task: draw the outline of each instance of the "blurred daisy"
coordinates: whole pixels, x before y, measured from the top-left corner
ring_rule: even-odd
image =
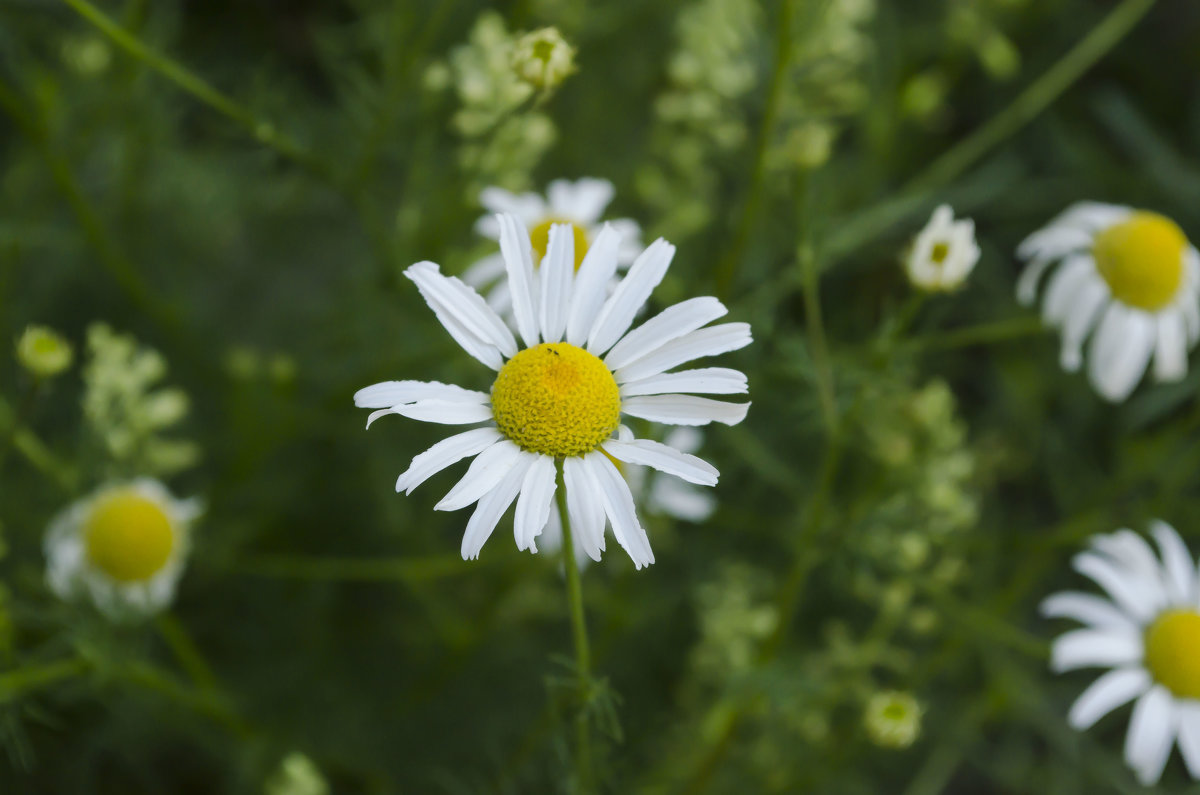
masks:
[[[974,237],[974,222],[970,219],[954,220],[953,210],[947,205],[941,205],[935,210],[927,224],[916,237],[904,263],[907,274],[914,285],[923,290],[949,292],[960,288],[976,265],[980,256],[980,250]]]
[[[561,179],[550,182],[545,198],[535,193],[515,194],[497,187],[491,187],[481,191],[480,202],[489,213],[476,222],[476,232],[494,240],[500,240],[500,229],[494,214],[509,213],[516,216],[530,237],[535,272],[546,253],[550,226],[557,224],[568,224],[573,235],[575,266],[578,270],[590,245],[594,243],[600,231],[601,219],[614,194],[614,187],[608,180],[584,178],[573,182]],[[495,310],[506,315],[511,312],[511,296],[505,279],[505,260],[499,252],[477,262],[465,271],[461,279],[484,294]],[[608,222],[621,237],[617,252],[618,270],[625,270],[642,250],[639,225],[631,219],[616,219]]]
[[[1179,381],[1186,375],[1188,352],[1200,337],[1200,255],[1173,221],[1156,213],[1100,203],[1078,203],[1021,243],[1017,254],[1030,262],[1017,284],[1018,301],[1029,306],[1035,301],[1039,278],[1052,263],[1061,262],[1044,291],[1043,316],[1048,324],[1062,328],[1062,367],[1071,372],[1082,366],[1082,346],[1089,336],[1088,373],[1093,386],[1106,400],[1122,402],[1139,383],[1153,357],[1154,377],[1160,381]]]
[[[1084,592],[1061,592],[1042,602],[1042,613],[1048,617],[1069,618],[1086,626],[1060,636],[1052,646],[1052,668],[1057,672],[1093,667],[1109,668],[1074,703],[1067,718],[1075,729],[1084,730],[1129,701],[1136,699],[1125,743],[1125,760],[1145,786],[1158,782],[1176,740],[1192,779],[1200,779],[1200,589],[1196,564],[1175,529],[1160,520],[1151,525],[1160,552],[1158,556],[1141,536],[1127,529],[1093,538],[1090,549],[1074,557],[1073,567],[1107,591],[1108,599]]]
[[[71,505],[52,520],[46,535],[47,583],[51,590],[64,600],[87,596],[104,614],[116,619],[145,616],[160,611],[171,602],[189,550],[189,525],[200,513],[196,500],[176,500],[160,482],[148,478],[106,486]]]
[[[447,331],[471,355],[497,373],[489,394],[435,382],[397,381],[376,384],[355,393],[356,406],[375,409],[367,423],[389,413],[440,424],[487,424],[447,438],[415,458],[396,486],[408,493],[437,472],[469,456],[476,456],[464,476],[434,508],[453,511],[478,503],[466,528],[461,550],[464,559],[475,558],[508,507],[516,500],[514,527],[517,548],[536,552],[535,540],[549,523],[558,479],[563,482],[568,515],[585,553],[599,561],[607,523],[638,569],[655,561],[636,513],[632,491],[613,461],[652,467],[696,485],[714,486],[719,473],[703,460],[656,441],[635,438],[619,424],[622,414],[662,423],[687,426],[741,422],[750,406],[694,396],[698,394],[745,394],[748,387],[743,373],[721,367],[666,372],[691,360],[739,349],[752,342],[748,323],[707,324],[727,313],[715,297],[694,298],[672,306],[630,331],[635,316],[668,269],[675,247],[660,238],[638,257],[610,297],[606,288],[618,265],[619,235],[610,224],[600,231],[576,272],[573,228],[562,223],[551,226],[540,272],[535,280],[530,238],[518,217],[504,213],[497,218],[517,332],[525,347],[479,295],[457,278],[443,276],[435,264],[421,261],[406,271]]]

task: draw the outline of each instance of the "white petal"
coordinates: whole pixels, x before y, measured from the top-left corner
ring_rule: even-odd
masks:
[[[1189,772],[1193,780],[1200,780],[1200,705],[1194,701],[1181,701],[1176,704],[1176,709],[1178,713],[1179,724],[1177,742]]]
[[[421,421],[443,424],[469,424],[491,420],[493,416],[490,404],[455,402],[443,400],[423,400],[413,403],[400,405],[387,410],[376,411],[372,416],[385,412],[393,413]]]
[[[1061,365],[1067,372],[1076,372],[1083,362],[1082,347],[1087,337],[1094,327],[1098,318],[1111,297],[1107,284],[1100,278],[1095,278],[1083,284],[1073,303],[1068,309],[1062,328]]]
[[[525,476],[534,456],[526,455],[517,457],[512,467],[505,472],[502,478],[492,489],[482,496],[465,529],[461,549],[461,554],[464,560],[477,558],[482,547],[507,509],[516,497],[519,492]]]
[[[572,527],[574,543],[579,547],[593,560],[599,561],[605,546],[604,538],[605,518],[604,506],[597,492],[597,488],[581,457],[567,457],[563,462],[568,514]]]
[[[613,375],[619,384],[641,380],[663,372],[671,368],[698,358],[715,355],[739,349],[751,343],[752,337],[749,324],[740,322],[722,324],[696,330],[667,343],[649,354],[616,371]]]
[[[1116,565],[1108,558],[1093,552],[1081,552],[1073,558],[1072,565],[1078,572],[1092,579],[1108,593],[1123,611],[1142,624],[1148,622],[1163,605],[1161,584],[1150,582],[1128,569]]]
[[[1172,697],[1163,686],[1155,686],[1136,702],[1131,719],[1125,745],[1125,760],[1136,774],[1139,781],[1145,786],[1153,785],[1159,781],[1170,753],[1176,732],[1177,716]]]
[[[460,480],[435,507],[435,510],[451,511],[460,509],[475,502],[492,489],[516,466],[521,457],[521,449],[515,444],[505,439],[493,444],[474,459],[464,476]]]
[[[704,433],[693,427],[684,426],[670,430],[664,440],[665,443],[683,452],[692,453],[698,452],[703,445]]]
[[[628,218],[617,218],[608,222],[620,235],[620,245],[617,252],[619,266],[627,266],[635,260],[643,250],[641,239],[641,228],[637,222]]]
[[[543,198],[535,193],[514,194],[498,187],[484,188],[480,195],[480,205],[494,216],[498,214],[513,214],[527,228],[539,223],[547,214],[547,208]]]
[[[701,368],[670,373],[662,373],[638,381],[625,383],[620,388],[621,397],[674,393],[717,394],[745,394],[748,390],[747,378],[743,373],[727,368]]]
[[[1112,711],[1145,693],[1152,686],[1152,679],[1146,671],[1138,667],[1113,669],[1100,677],[1075,701],[1068,715],[1068,723],[1077,730],[1086,730]]]
[[[1142,536],[1125,527],[1113,533],[1097,536],[1092,539],[1091,546],[1109,556],[1113,563],[1134,573],[1140,581],[1149,584],[1154,603],[1161,607],[1167,604],[1167,595],[1164,589],[1163,571],[1159,560],[1154,551]]]
[[[1034,260],[1027,265],[1018,278],[1016,289],[1017,301],[1024,306],[1030,306],[1036,301],[1037,293],[1037,285],[1042,275],[1055,261],[1050,257],[1041,257]]]
[[[539,268],[541,298],[540,303],[540,318],[542,338],[545,342],[560,342],[565,331],[571,296],[575,260],[573,231],[570,225],[554,224],[549,231],[547,253]]]
[[[712,494],[684,482],[671,478],[657,478],[654,482],[646,503],[649,511],[693,522],[702,522],[712,514],[716,507],[716,501]]]
[[[508,214],[498,216],[501,232],[500,239],[501,251],[505,261],[508,278],[507,282],[511,295],[513,312],[519,333],[528,347],[536,346],[539,342],[538,316],[534,290],[532,253],[528,229],[515,217]]]
[[[646,439],[624,442],[610,439],[602,443],[601,447],[613,457],[627,463],[652,467],[662,472],[673,475],[691,483],[704,486],[715,486],[718,481],[719,474],[717,470],[702,459],[679,451],[664,444]]]
[[[1190,553],[1179,535],[1172,526],[1160,520],[1153,520],[1150,525],[1161,552],[1165,583],[1169,590],[1172,605],[1192,605],[1199,594],[1196,593],[1196,565],[1193,561]]]
[[[705,425],[714,421],[729,425],[736,425],[744,419],[751,403],[735,404],[687,395],[653,395],[634,397],[622,400],[621,411],[626,414],[656,422],[680,425]]]
[[[548,187],[547,195],[550,201],[551,212],[555,215],[568,218],[585,226],[589,226],[598,222],[612,199],[615,191],[612,183],[606,180],[593,178],[583,178],[572,183],[566,180],[555,180]]]
[[[1110,630],[1079,629],[1066,633],[1055,640],[1052,646],[1051,669],[1058,673],[1088,667],[1111,667],[1128,665],[1140,662],[1143,654],[1142,638],[1139,634]]]
[[[608,295],[608,286],[618,267],[617,253],[622,240],[619,234],[610,224],[606,224],[591,244],[575,276],[567,326],[567,340],[571,345],[584,346],[588,334]]]
[[[408,469],[397,479],[396,492],[403,490],[408,494],[430,477],[464,458],[478,454],[503,438],[499,431],[493,427],[474,429],[446,438],[413,458]]]
[[[1089,255],[1069,257],[1057,270],[1048,283],[1043,304],[1043,317],[1049,325],[1061,325],[1068,315],[1068,311],[1084,285],[1094,280],[1095,264]]]
[[[597,494],[612,527],[614,536],[629,555],[638,569],[653,563],[654,559],[645,530],[640,526],[630,490],[613,463],[599,451],[592,451],[582,458],[583,469],[590,477],[597,490]]]
[[[429,399],[437,399],[453,402],[486,402],[490,399],[487,394],[452,385],[436,382],[406,381],[389,381],[375,384],[359,390],[354,395],[355,406],[363,408],[390,408],[397,405]],[[481,395],[483,400],[478,400]]]
[[[604,358],[604,363],[612,370],[617,370],[656,350],[664,344],[702,327],[708,323],[725,315],[728,311],[720,301],[712,297],[700,297],[687,300],[668,308],[632,331],[619,341]]]
[[[1165,309],[1157,315],[1157,329],[1154,358],[1154,377],[1161,382],[1172,382],[1182,380],[1187,374],[1187,343],[1183,312],[1172,309]]]
[[[493,354],[492,350],[511,357],[516,351],[515,339],[499,317],[476,291],[457,278],[443,276],[435,263],[419,262],[405,270],[405,276],[414,282],[422,296],[451,336],[469,353],[490,367],[499,357]]]
[[[665,274],[675,253],[675,246],[660,238],[650,245],[636,260],[618,286],[602,307],[588,334],[587,351],[599,356],[614,345],[628,329],[634,318]]]
[[[1121,402],[1131,393],[1144,374],[1154,346],[1155,326],[1151,317],[1139,311],[1127,309],[1115,301],[1108,307],[1092,340],[1089,355],[1089,377],[1094,387],[1103,397],[1112,402]]]
[[[498,252],[481,259],[467,268],[461,276],[463,282],[478,289],[499,279],[505,272],[505,265],[503,257]],[[495,217],[487,216],[487,220],[495,223]],[[497,225],[496,232],[497,237],[499,231]]]
[[[522,456],[532,456],[533,460],[524,478],[517,503],[514,521],[514,534],[518,549],[536,552],[535,539],[546,525],[556,489],[556,471],[554,459],[550,457],[523,452]]]
[[[1022,259],[1056,260],[1072,253],[1090,248],[1093,240],[1092,234],[1080,229],[1055,227],[1046,227],[1034,233],[1021,242],[1018,248],[1018,256]]]
[[[1068,618],[1090,626],[1096,629],[1116,629],[1131,632],[1138,632],[1138,626],[1131,618],[1120,610],[1111,602],[1093,594],[1077,592],[1061,592],[1052,595],[1043,601],[1041,605],[1042,615],[1048,618]]]

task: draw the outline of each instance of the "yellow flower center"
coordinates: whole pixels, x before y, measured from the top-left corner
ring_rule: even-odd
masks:
[[[619,389],[611,373],[599,358],[579,347],[566,343],[544,343],[521,351],[507,362],[499,372],[491,390],[493,414],[500,431],[524,450],[554,457],[580,456],[593,450],[613,433],[619,425],[620,405]]]
[[[587,232],[581,226],[565,218],[549,217],[533,227],[530,233],[532,247],[537,256],[539,262],[545,257],[549,242],[549,236],[550,228],[555,224],[571,224],[574,240],[575,269],[577,272],[581,265],[588,248]]]
[[[1099,272],[1108,284],[1115,298],[1128,305],[1150,311],[1160,309],[1172,301],[1182,281],[1184,254],[1187,244],[1186,236],[1173,221],[1155,213],[1140,211],[1132,214],[1128,219],[1105,230],[1096,236],[1092,250]]]
[[[1145,665],[1155,680],[1180,698],[1200,699],[1200,613],[1190,610],[1173,610],[1162,613],[1147,630],[1145,637]]]
[[[949,244],[944,242],[937,242],[932,248],[930,256],[932,261],[936,264],[942,264],[948,255],[950,250]]]
[[[100,499],[93,509],[85,527],[85,538],[88,557],[92,564],[117,581],[131,582],[148,580],[161,569],[166,562],[175,543],[174,532],[171,521],[155,502],[133,491],[123,491]]]

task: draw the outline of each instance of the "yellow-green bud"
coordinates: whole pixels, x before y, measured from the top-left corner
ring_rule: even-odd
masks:
[[[911,746],[920,734],[923,709],[917,700],[909,693],[897,691],[883,691],[872,695],[865,708],[863,718],[864,727],[871,741],[884,748],[902,749]]]
[[[574,58],[575,50],[554,27],[548,27],[523,35],[516,43],[513,53],[513,68],[522,80],[539,89],[550,89],[556,87],[570,74],[575,70]]]
[[[52,329],[43,326],[29,325],[18,340],[16,346],[17,359],[22,366],[39,378],[47,378],[55,376],[70,367],[73,359],[73,349],[69,342]]]

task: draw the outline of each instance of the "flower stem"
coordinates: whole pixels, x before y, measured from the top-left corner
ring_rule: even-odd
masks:
[[[91,665],[86,660],[79,658],[74,658],[11,670],[0,674],[0,702],[6,701],[24,693],[68,679],[79,676],[87,672]]]
[[[557,505],[561,517],[563,561],[571,619],[576,665],[578,705],[575,717],[576,729],[576,746],[575,765],[579,792],[588,793],[593,791],[593,785],[589,719],[587,706],[590,699],[590,652],[584,610],[581,578],[574,552],[574,546],[566,499],[566,490],[560,461],[556,493]]]

